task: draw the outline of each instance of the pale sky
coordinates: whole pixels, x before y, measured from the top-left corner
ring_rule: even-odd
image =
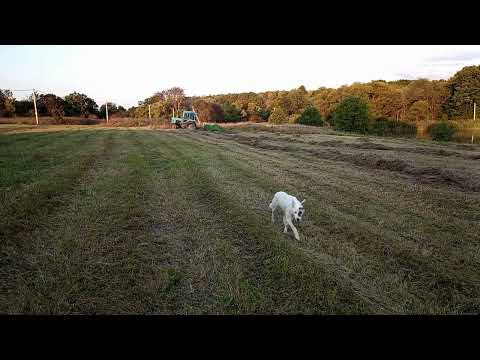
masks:
[[[34,88],[43,93],[50,92],[62,96],[74,91],[84,93],[93,98],[99,105],[108,100],[128,108],[158,91],[174,86],[183,87],[187,95],[202,95],[243,92],[293,89],[303,85],[309,90],[380,79],[387,80],[427,78],[432,79],[447,79],[463,67],[469,65],[480,65],[480,46],[426,46],[422,45],[408,46],[366,46],[362,45],[350,46],[300,46],[266,45],[244,46],[235,45],[155,46],[0,46],[0,89],[25,89]],[[23,98],[25,93],[13,92],[17,98]]]

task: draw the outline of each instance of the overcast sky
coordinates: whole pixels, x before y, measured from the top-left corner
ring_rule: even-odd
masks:
[[[303,85],[309,90],[325,87],[337,87],[342,85],[379,79],[389,80],[426,78],[433,79],[447,79],[464,66],[471,65],[480,65],[480,46],[297,46],[204,46],[0,46],[0,89],[25,89],[34,88],[43,93],[50,92],[63,96],[74,91],[87,94],[100,104],[107,100],[128,107],[160,90],[175,86],[183,87],[188,95],[202,95],[254,91],[281,90],[291,89]],[[16,98],[23,98],[24,93],[14,92]]]

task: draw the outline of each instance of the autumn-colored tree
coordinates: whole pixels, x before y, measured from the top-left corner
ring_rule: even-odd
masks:
[[[222,109],[217,103],[209,102],[199,99],[192,102],[196,113],[201,122],[220,122],[224,121],[224,114]]]
[[[414,103],[410,108],[407,115],[407,119],[411,121],[424,121],[428,119],[429,117],[429,106],[427,101],[425,100],[419,100]]]
[[[174,110],[177,117],[181,115],[181,110],[185,104],[186,99],[185,94],[183,89],[179,87],[173,87],[162,91],[159,96],[163,96],[164,100],[169,104],[171,104],[171,106]]]
[[[273,111],[269,118],[269,122],[275,124],[279,124],[288,122],[288,113],[281,107],[276,107]]]
[[[302,86],[297,89],[291,91],[286,94],[287,99],[285,100],[287,104],[286,106],[289,106],[289,114],[299,114],[307,107],[308,103],[307,92],[304,86]]]

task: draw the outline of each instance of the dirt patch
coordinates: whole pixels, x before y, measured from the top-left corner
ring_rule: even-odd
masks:
[[[343,141],[333,140],[328,140],[330,141],[325,141],[317,143],[315,142],[310,143],[313,145],[316,145],[330,147],[343,146],[345,143]]]
[[[455,148],[463,150],[473,151],[478,150],[478,148],[470,145],[461,144],[457,144],[456,146],[455,144]]]

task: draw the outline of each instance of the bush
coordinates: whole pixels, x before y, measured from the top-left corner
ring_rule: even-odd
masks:
[[[430,136],[432,140],[439,141],[451,141],[455,132],[455,128],[453,125],[443,121],[441,122],[432,124],[427,128],[427,132]]]
[[[369,133],[379,136],[390,136],[411,137],[415,137],[417,133],[417,128],[416,124],[403,122],[383,117],[379,117],[372,122],[369,129]]]
[[[269,118],[269,122],[276,124],[287,123],[288,121],[288,114],[280,107],[276,107],[274,111],[272,113]]]
[[[313,106],[305,109],[304,111],[301,115],[298,120],[298,123],[305,125],[316,126],[323,126],[324,122],[319,111],[314,107]]]
[[[333,125],[336,130],[357,132],[362,133],[366,133],[368,130],[368,105],[366,101],[359,97],[355,96],[348,96],[338,104],[333,113],[332,118]]]
[[[209,125],[211,124],[206,124],[205,126],[204,124],[204,129],[208,131],[212,131],[219,132],[225,131],[226,130],[217,124]]]
[[[265,121],[267,121],[270,115],[270,112],[269,111],[265,109],[262,109],[258,111],[258,115]]]

